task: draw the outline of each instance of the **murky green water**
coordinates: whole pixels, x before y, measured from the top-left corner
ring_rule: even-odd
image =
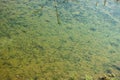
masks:
[[[104,1],[96,0],[79,0],[77,1],[73,0],[65,1],[63,0],[55,2],[54,0],[0,0],[0,79],[3,80],[120,80],[120,4],[115,2],[111,0],[104,5]]]

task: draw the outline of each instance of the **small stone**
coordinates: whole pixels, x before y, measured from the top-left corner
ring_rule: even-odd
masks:
[[[111,80],[109,79],[111,78],[106,75],[99,77],[99,80]]]
[[[115,77],[115,74],[113,73],[107,75],[110,77]]]
[[[20,75],[17,74],[16,77],[18,80],[20,77]]]

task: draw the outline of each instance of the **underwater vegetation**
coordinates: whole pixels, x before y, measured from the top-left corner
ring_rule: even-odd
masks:
[[[97,3],[97,8],[96,5],[96,0],[91,1],[89,0],[8,0],[0,0],[0,79],[3,80],[119,80],[120,78],[120,47],[120,17],[119,12],[120,6],[114,3],[114,0],[108,1],[109,0],[102,1]]]

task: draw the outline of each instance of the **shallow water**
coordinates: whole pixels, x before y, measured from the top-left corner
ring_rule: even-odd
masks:
[[[104,5],[104,1],[98,0],[91,0],[93,1],[85,0],[76,0],[78,1],[73,0],[65,1],[63,0],[55,2],[52,0],[33,0],[35,1],[29,0],[0,0],[0,79],[3,80],[100,80],[100,78],[107,77],[107,80],[120,80],[120,22],[120,4],[115,2],[111,0]],[[96,1],[98,2],[96,7]]]

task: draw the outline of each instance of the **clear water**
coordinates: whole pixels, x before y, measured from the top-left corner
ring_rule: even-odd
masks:
[[[104,1],[98,0],[56,0],[56,2],[53,0],[0,0],[0,79],[3,80],[120,80],[120,2],[116,3],[114,0],[110,0],[106,2],[104,7]]]

